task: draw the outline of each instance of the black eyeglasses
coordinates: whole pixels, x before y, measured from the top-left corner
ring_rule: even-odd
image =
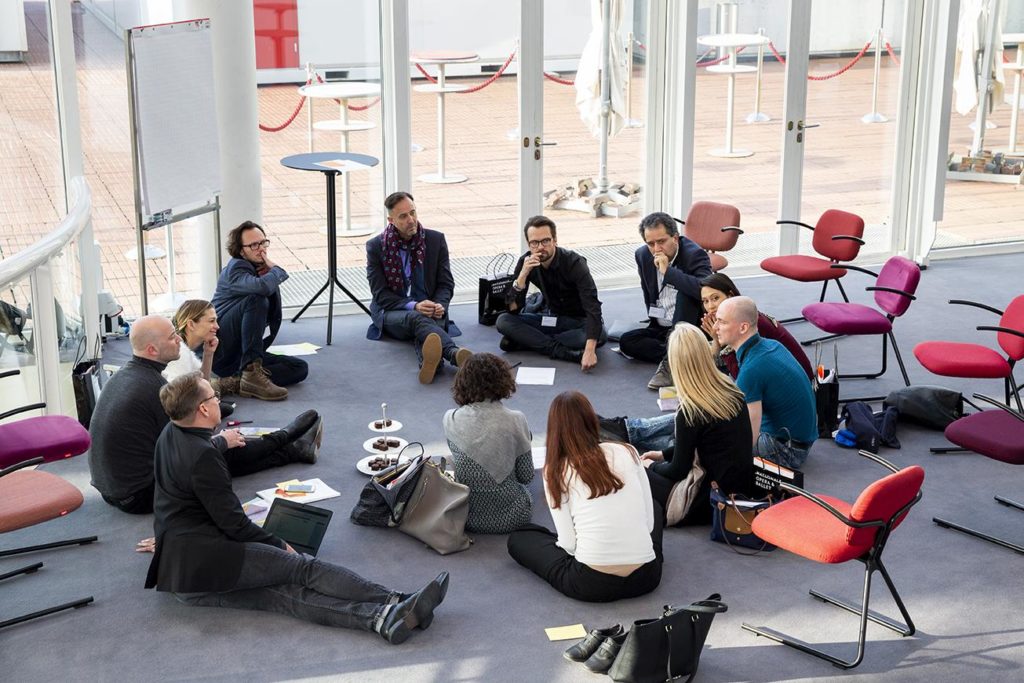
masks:
[[[547,247],[551,245],[554,239],[550,238],[545,238],[540,240],[534,240],[528,241],[528,245],[530,248]]]
[[[260,241],[249,244],[241,245],[245,248],[252,249],[266,248],[271,244],[271,240],[265,239]]]
[[[213,395],[201,400],[198,405],[197,408],[202,405],[206,402],[213,399],[220,399],[221,396],[219,391],[215,391]]]

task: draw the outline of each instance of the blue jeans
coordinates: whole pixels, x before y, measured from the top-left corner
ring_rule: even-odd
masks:
[[[230,313],[219,318],[218,345],[213,364],[213,372],[220,377],[230,377],[238,374],[254,361],[260,359],[275,385],[283,387],[294,385],[304,380],[308,374],[308,364],[300,358],[266,353],[266,349],[273,340],[272,336],[264,337],[270,314],[270,298],[262,295],[251,295],[246,297],[242,306],[233,308]]]
[[[675,411],[649,418],[626,418],[625,423],[629,442],[642,453],[648,451],[662,451],[672,446],[674,442],[674,431]]]
[[[774,436],[761,432],[755,445],[753,455],[766,459],[787,468],[798,469],[802,466],[808,457],[810,446],[804,447],[796,443],[789,437],[788,433],[784,436]]]
[[[339,565],[332,564],[304,555],[291,553],[270,545],[245,542],[245,554],[242,571],[234,589],[226,592],[176,594],[177,599],[186,604],[197,606],[212,606],[277,612],[320,624],[374,631],[386,605],[397,601],[401,595],[365,579]]]
[[[414,310],[385,311],[383,322],[382,332],[393,339],[404,341],[413,340],[418,360],[422,365],[422,343],[430,333],[437,333],[441,339],[442,347],[442,356],[451,363],[455,364],[455,355],[458,348],[444,328],[444,321],[428,317]]]
[[[583,350],[587,340],[585,328],[586,319],[566,316],[557,316],[556,326],[542,326],[544,315],[537,313],[502,313],[496,321],[496,329],[504,336],[509,338],[517,345],[527,350],[550,356],[561,346],[573,350]],[[603,328],[597,344],[602,345],[606,340],[606,334]]]

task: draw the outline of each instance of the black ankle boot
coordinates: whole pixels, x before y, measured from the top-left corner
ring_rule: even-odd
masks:
[[[323,419],[314,411],[306,411],[313,414],[316,418],[312,425],[305,430],[299,437],[288,443],[283,448],[288,453],[290,462],[302,462],[308,464],[316,464],[320,447],[322,442],[323,428]]]
[[[283,430],[288,441],[294,441],[304,434],[316,423],[320,416],[315,410],[307,410],[300,414],[289,424],[283,428]]]
[[[572,349],[558,342],[554,342],[549,355],[552,359],[580,363],[584,354],[582,350]]]

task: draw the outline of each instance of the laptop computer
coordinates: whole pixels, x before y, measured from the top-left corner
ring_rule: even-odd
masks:
[[[275,497],[262,528],[287,542],[297,551],[312,556],[317,554],[333,513],[333,511]]]

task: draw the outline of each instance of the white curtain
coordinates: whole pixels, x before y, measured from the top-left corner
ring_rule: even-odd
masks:
[[[576,105],[584,122],[595,137],[599,137],[601,132],[601,50],[603,30],[602,19],[602,1],[611,2],[611,37],[609,49],[610,102],[609,136],[614,136],[624,127],[626,119],[626,92],[627,70],[626,55],[620,33],[624,4],[623,0],[591,0],[592,30],[582,52],[574,84],[577,91]]]

